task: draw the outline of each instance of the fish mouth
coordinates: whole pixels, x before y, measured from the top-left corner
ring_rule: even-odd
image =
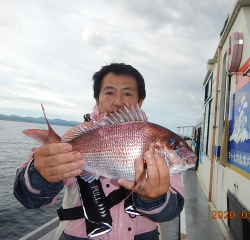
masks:
[[[187,169],[192,168],[196,166],[195,164],[184,164],[186,165],[179,167],[181,166],[172,167],[169,171],[170,176],[171,176],[177,173],[180,173],[187,170]]]
[[[172,154],[168,154],[170,153],[165,149],[161,149],[160,153],[166,162],[169,169],[170,175],[170,176],[175,174],[178,173],[182,172],[188,169],[196,166],[196,163],[197,157],[193,152],[191,156],[190,156],[188,152],[185,151],[185,154],[186,152],[188,158],[187,159],[179,158],[179,162],[177,164],[172,162],[171,163]],[[173,155],[175,155],[174,152]]]

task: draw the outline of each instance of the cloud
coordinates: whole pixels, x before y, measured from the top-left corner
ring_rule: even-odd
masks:
[[[44,103],[48,113],[53,119],[53,114],[63,119],[79,121],[84,113],[91,112],[94,104],[91,78],[94,72],[98,71],[101,66],[114,62],[124,62],[133,66],[141,72],[146,82],[147,96],[143,108],[152,121],[176,130],[177,125],[195,125],[201,113],[203,102],[204,89],[202,85],[206,72],[206,60],[213,57],[219,38],[219,34],[226,19],[226,14],[231,11],[234,1],[230,0],[196,2],[189,0],[176,1],[150,0],[141,1],[137,0],[132,2],[123,0],[112,1],[102,0],[91,1],[74,0],[70,2],[66,1],[27,1],[10,0],[2,3],[0,10],[0,29],[1,33],[0,46],[0,97],[3,111],[19,109],[25,111],[29,109],[31,115],[40,110],[40,102]]]
[[[26,87],[36,89],[38,91],[51,91],[51,88],[49,87],[38,83],[26,82],[20,81],[22,82],[20,82],[17,84],[23,87]]]

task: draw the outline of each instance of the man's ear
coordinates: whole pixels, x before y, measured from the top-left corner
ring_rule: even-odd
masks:
[[[139,107],[141,108],[142,104],[144,100],[145,99],[140,99],[138,103]]]
[[[99,104],[99,100],[98,99],[94,99],[96,100],[96,104],[98,107]]]

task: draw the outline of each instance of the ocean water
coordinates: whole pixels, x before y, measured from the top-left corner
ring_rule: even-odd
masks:
[[[9,239],[13,240],[18,239],[24,236],[39,227],[51,220],[57,216],[56,209],[61,207],[63,193],[61,193],[55,204],[53,206],[45,207],[38,209],[27,209],[17,201],[13,194],[13,186],[15,178],[15,172],[17,167],[24,162],[26,162],[31,148],[38,146],[40,144],[21,133],[23,129],[47,129],[47,125],[43,124],[29,123],[24,122],[4,121],[0,120],[0,240]],[[62,126],[52,126],[56,133],[61,135],[67,131],[70,127]]]

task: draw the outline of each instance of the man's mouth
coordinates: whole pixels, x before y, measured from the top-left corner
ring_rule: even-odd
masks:
[[[110,113],[114,114],[114,112],[118,112],[119,114],[119,111],[120,107],[119,109],[111,111],[107,114],[111,114]]]

